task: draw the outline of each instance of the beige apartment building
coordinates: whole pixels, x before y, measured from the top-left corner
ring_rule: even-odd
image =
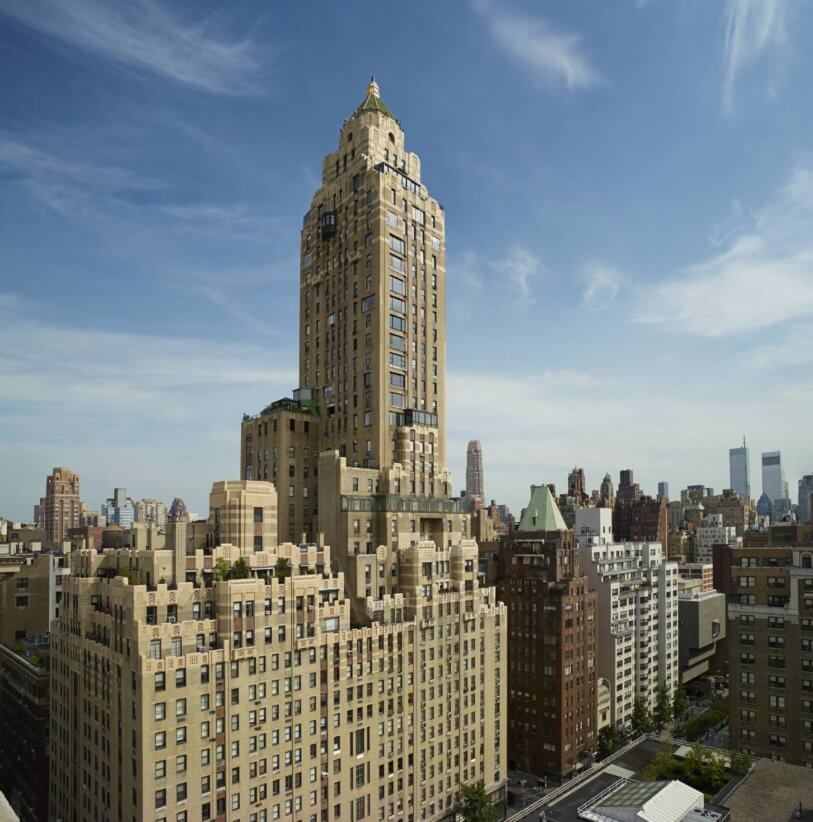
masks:
[[[3,557],[18,560],[18,564],[12,566],[14,573],[0,574],[0,642],[12,648],[19,642],[49,633],[51,621],[57,616],[61,602],[64,578],[69,572],[68,555],[59,553],[35,552]]]
[[[483,780],[492,792],[505,781],[505,608],[497,603],[494,589],[478,587],[475,543],[465,540],[439,554],[434,543],[418,541],[401,552],[394,592],[368,599],[367,625],[355,627],[343,574],[333,570],[328,546],[285,544],[257,552],[250,532],[240,544],[185,549],[185,523],[163,549],[77,550],[71,555],[72,575],[64,580],[63,606],[51,637],[51,814],[66,820],[136,819],[141,820],[395,820],[439,819],[451,814],[461,784]],[[247,494],[240,496],[236,520],[274,520],[275,497],[270,492],[263,507]],[[218,558],[232,565],[241,556],[250,567],[248,578],[218,580],[214,571]],[[209,525],[213,533],[223,484],[214,485]],[[278,560],[287,559],[291,576],[277,578]]]

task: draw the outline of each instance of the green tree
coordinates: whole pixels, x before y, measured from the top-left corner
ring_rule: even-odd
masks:
[[[656,704],[653,715],[653,722],[654,726],[658,732],[662,731],[665,726],[668,725],[672,718],[672,705],[666,685],[664,684],[659,687],[656,698]]]
[[[723,758],[714,754],[710,751],[706,750],[701,771],[703,780],[707,784],[713,788],[715,792],[721,789],[725,785],[728,780],[725,768],[725,762]]]
[[[649,711],[643,703],[636,699],[634,706],[631,721],[633,735],[637,737],[643,734],[651,732],[653,727],[652,717]]]
[[[278,579],[281,583],[286,578],[291,576],[291,566],[290,562],[287,558],[279,557],[276,563],[275,572]]]
[[[213,572],[214,581],[219,582],[229,578],[230,571],[230,567],[228,563],[224,558],[220,557],[215,561]]]
[[[249,578],[250,574],[249,568],[244,558],[243,557],[239,557],[232,567],[229,579],[244,579]]]
[[[604,759],[615,751],[620,746],[621,740],[621,736],[616,726],[611,724],[601,729],[598,739],[598,744],[597,755],[599,759]]]
[[[731,750],[729,754],[731,769],[731,773],[735,776],[744,776],[750,770],[751,764],[751,759],[747,754],[741,753]]]
[[[675,691],[672,706],[673,720],[678,721],[682,720],[685,715],[688,708],[688,699],[684,688],[681,684]]]
[[[642,773],[644,781],[654,781],[664,779],[670,779],[676,769],[676,763],[672,755],[671,744],[661,748],[655,758],[647,765]]]
[[[129,584],[132,585],[139,584],[140,580],[138,571],[132,569],[128,566],[124,566],[117,571],[116,576],[120,576],[128,579]]]
[[[485,790],[483,781],[481,780],[474,784],[461,786],[461,799],[457,806],[456,811],[465,822],[496,822],[497,812]]]

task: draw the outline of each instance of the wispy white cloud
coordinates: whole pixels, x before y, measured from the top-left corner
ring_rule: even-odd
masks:
[[[525,16],[507,10],[503,5],[481,2],[475,6],[483,17],[495,42],[506,54],[531,71],[534,80],[548,84],[563,84],[567,89],[574,90],[589,87],[601,81],[601,76],[592,63],[584,48],[579,34],[559,30],[544,18]]]
[[[177,181],[160,178],[149,172],[129,167],[125,151],[109,141],[102,141],[89,153],[87,142],[70,133],[43,135],[16,135],[0,131],[0,169],[31,199],[68,221],[94,231],[101,224],[108,226],[119,220],[123,233],[131,236],[137,226],[148,226],[151,232],[195,232],[206,236],[267,243],[283,231],[282,220],[243,202],[218,202],[196,200],[188,191],[175,192]],[[111,231],[97,232],[100,236],[110,237]]]
[[[504,259],[491,263],[497,272],[507,277],[514,287],[521,299],[527,302],[533,302],[532,290],[534,277],[541,271],[541,265],[538,257],[526,248],[517,245]]]
[[[600,311],[608,308],[615,299],[621,287],[622,277],[620,273],[611,267],[601,263],[594,262],[588,265],[585,272],[585,285],[582,297],[583,306],[594,311]]]
[[[756,213],[749,227],[727,241],[722,251],[694,265],[680,275],[674,276],[643,290],[638,308],[638,319],[644,322],[668,324],[677,331],[710,337],[749,332],[804,318],[813,318],[813,169],[800,164],[793,171],[787,182],[767,205]]]
[[[543,273],[544,268],[538,256],[524,246],[517,245],[501,257],[486,258],[483,254],[469,250],[460,255],[460,262],[454,265],[454,275],[457,280],[465,282],[466,287],[479,291],[496,285],[496,293],[506,295],[512,299],[527,303],[534,302],[533,289],[536,278]]]
[[[259,88],[258,77],[261,67],[259,51],[249,38],[230,39],[216,29],[211,18],[189,23],[180,21],[165,5],[154,0],[131,0],[126,3],[109,3],[102,0],[73,0],[67,3],[56,0],[0,0],[0,11],[47,36],[135,69],[168,78],[176,82],[213,93],[230,94],[256,93]]]
[[[757,62],[767,49],[781,45],[785,40],[785,21],[787,4],[786,0],[727,0],[724,13],[724,40],[723,63],[722,102],[724,112],[730,114],[734,108],[735,86],[742,70]]]
[[[70,413],[108,413],[113,410],[143,419],[198,419],[216,404],[222,403],[221,392],[239,393],[245,386],[261,392],[266,385],[285,391],[296,378],[294,369],[279,369],[269,366],[267,353],[259,346],[216,343],[202,339],[98,330],[45,323],[32,318],[33,308],[13,297],[8,306],[0,298],[0,382],[4,387],[2,404],[22,405],[31,413],[52,413],[56,406]]]

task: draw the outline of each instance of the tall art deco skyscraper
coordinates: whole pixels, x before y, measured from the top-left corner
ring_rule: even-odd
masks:
[[[432,467],[444,465],[444,434],[441,415],[445,414],[444,211],[422,183],[419,156],[407,151],[400,123],[380,98],[378,85],[372,80],[362,103],[340,129],[338,149],[323,160],[322,185],[314,194],[310,211],[305,215],[301,249],[300,386],[323,391],[325,413],[322,446],[338,448],[351,464],[385,468],[394,460],[392,445],[400,426],[418,421],[435,429],[434,447],[408,479],[418,495],[429,495],[436,480]]]

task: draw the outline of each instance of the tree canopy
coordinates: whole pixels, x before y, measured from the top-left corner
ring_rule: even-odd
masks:
[[[470,785],[462,785],[461,790],[461,798],[456,810],[465,822],[496,822],[497,811],[485,790],[484,784],[482,780]]]

